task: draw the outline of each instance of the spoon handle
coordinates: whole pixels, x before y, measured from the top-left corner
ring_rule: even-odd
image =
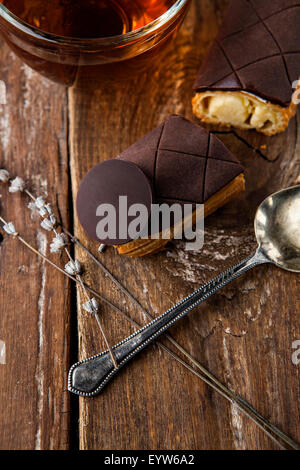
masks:
[[[270,263],[269,259],[258,249],[256,253],[222,273],[212,280],[207,283],[164,313],[112,348],[118,365],[117,369],[114,368],[109,351],[105,351],[99,354],[78,363],[72,366],[69,373],[68,390],[73,393],[82,396],[90,397],[98,394],[120,369],[131,359],[170,327],[201,303],[235,279],[252,268],[261,264]]]

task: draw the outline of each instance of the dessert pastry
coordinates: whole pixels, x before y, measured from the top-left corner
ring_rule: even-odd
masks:
[[[96,228],[99,220],[97,209],[101,204],[111,204],[116,208],[117,220],[120,212],[118,201],[120,196],[128,195],[128,206],[140,203],[151,210],[151,203],[172,205],[177,202],[182,205],[188,203],[196,207],[190,218],[190,225],[197,215],[196,204],[204,204],[205,216],[208,216],[243,191],[245,186],[243,168],[237,159],[215,135],[179,116],[171,116],[163,123],[123,152],[115,159],[99,164],[90,171],[82,181],[77,198],[77,211],[80,222],[90,237],[107,245],[115,245],[119,253],[135,257],[140,257],[159,252],[174,236],[174,226],[171,230],[170,238],[163,239],[161,232],[157,238],[142,238],[131,240],[125,237],[112,236],[107,239],[99,238]],[[177,228],[179,223],[181,228],[183,221],[177,222]],[[145,226],[149,225],[148,219]]]
[[[237,159],[215,135],[179,116],[170,116],[167,120],[123,152],[116,158],[137,164],[152,184],[155,202],[159,204],[189,203],[204,204],[205,217],[211,214],[245,190],[244,169]],[[158,252],[167,244],[169,240],[159,239],[150,239],[146,240],[135,240],[124,245],[117,247],[120,254],[124,254],[134,257],[139,257]]]
[[[295,0],[232,0],[220,31],[205,61],[199,71],[194,87],[196,94],[193,99],[193,113],[204,122],[246,129],[254,129],[267,135],[273,135],[285,130],[296,111],[296,103],[292,100],[300,75],[300,4]]]

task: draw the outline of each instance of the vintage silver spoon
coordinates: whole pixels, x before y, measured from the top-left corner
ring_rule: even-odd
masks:
[[[262,264],[271,263],[285,270],[300,274],[300,185],[277,192],[267,198],[258,208],[255,219],[255,231],[258,244],[258,248],[255,253],[245,260],[230,268],[175,305],[163,314],[112,348],[119,367],[114,368],[109,351],[105,351],[92,357],[77,363],[71,367],[68,380],[68,390],[78,395],[87,397],[96,396],[103,388],[126,363],[189,312],[212,295],[238,277],[252,268]]]

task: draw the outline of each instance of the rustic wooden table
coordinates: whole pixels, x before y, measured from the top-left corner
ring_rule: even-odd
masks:
[[[105,346],[95,326],[80,308],[81,300],[69,281],[31,253],[16,240],[9,240],[6,235],[0,244],[0,337],[2,348],[0,368],[0,449],[70,449],[79,445],[83,449],[270,449],[277,447],[247,418],[155,345],[148,348],[114,380],[101,395],[94,399],[72,398],[66,390],[67,371],[72,362],[103,350]],[[192,85],[197,69],[217,31],[227,0],[196,0],[193,4],[169,55],[169,66],[163,60],[157,69],[134,82],[98,89],[67,89],[48,81],[29,69],[1,42],[0,78],[7,84],[7,105],[0,105],[0,166],[26,179],[36,194],[46,194],[65,225],[71,227],[96,255],[97,247],[87,238],[78,224],[74,207],[74,201],[80,180],[93,165],[116,155],[158,124],[171,113],[179,113],[193,120],[191,109]],[[300,308],[299,277],[267,266],[258,268],[219,293],[174,327],[170,333],[196,358],[222,381],[293,438],[300,441],[299,367],[292,363],[293,342],[300,339]],[[268,139],[255,133],[240,132],[220,134],[220,138],[239,156],[246,169],[247,190],[245,194],[206,220],[205,248],[199,253],[185,253],[183,243],[171,243],[162,254],[139,260],[124,259],[110,249],[102,258],[107,267],[121,280],[150,312],[156,316],[236,260],[248,255],[255,246],[252,222],[257,205],[271,192],[300,182],[300,143],[297,116],[283,135]],[[44,253],[49,253],[49,236],[39,228],[39,220],[25,210],[25,198],[21,195],[9,195],[4,187],[0,192],[1,214],[10,220],[14,220],[21,234]],[[83,254],[78,252],[86,267],[85,281],[138,321],[145,322],[141,314]],[[102,307],[102,318],[110,340],[115,343],[134,330],[123,317],[106,307]]]

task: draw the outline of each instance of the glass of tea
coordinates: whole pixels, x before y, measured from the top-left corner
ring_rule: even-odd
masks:
[[[83,77],[93,80],[101,78],[112,79],[127,78],[145,70],[159,55],[160,51],[171,41],[182,22],[191,0],[26,0],[0,0],[0,30],[7,43],[20,58],[31,67],[51,79],[69,86],[80,82]]]

